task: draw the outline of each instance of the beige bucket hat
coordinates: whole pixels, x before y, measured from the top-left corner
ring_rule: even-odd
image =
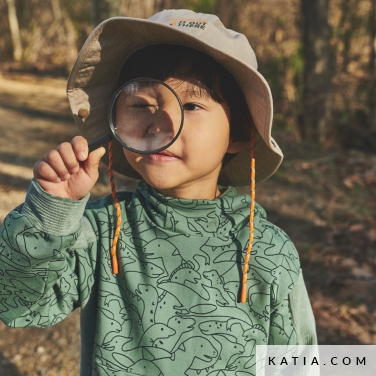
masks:
[[[188,10],[164,10],[147,19],[116,17],[108,19],[95,28],[86,41],[79,54],[68,79],[67,94],[74,119],[82,135],[90,142],[111,132],[107,117],[110,100],[118,86],[118,75],[125,60],[136,50],[151,44],[172,44],[181,45],[201,51],[215,59],[234,75],[244,95],[257,130],[255,146],[256,172],[256,181],[260,182],[267,179],[277,170],[283,159],[283,154],[271,135],[273,109],[272,98],[269,86],[263,77],[257,70],[257,63],[255,53],[244,35],[224,27],[218,17],[214,15],[198,13]],[[245,186],[250,184],[250,144],[226,164],[219,177],[219,185]],[[125,158],[120,144],[114,142],[114,170],[130,178],[143,179],[129,164]]]

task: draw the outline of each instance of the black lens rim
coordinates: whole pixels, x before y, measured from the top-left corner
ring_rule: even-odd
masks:
[[[128,81],[121,86],[120,86],[111,99],[108,114],[108,121],[114,138],[119,142],[121,146],[133,152],[140,154],[153,154],[157,153],[166,149],[174,143],[179,136],[182,130],[184,122],[184,108],[181,100],[177,93],[167,84],[163,81],[155,79],[148,77],[140,77]],[[114,123],[116,122],[115,115],[115,103],[118,97],[126,86],[136,81],[152,81],[160,84],[164,86],[172,92],[178,101],[181,111],[181,122],[178,131],[172,140],[165,146],[161,148],[149,151],[143,151],[135,149],[131,147],[122,141],[120,137],[117,135]]]

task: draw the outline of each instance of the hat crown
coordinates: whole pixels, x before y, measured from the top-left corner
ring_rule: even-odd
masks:
[[[160,11],[148,19],[151,21],[162,23],[178,29],[199,39],[227,53],[257,69],[258,66],[256,56],[246,37],[242,34],[227,28],[223,24],[217,16],[210,14],[199,13],[189,10],[182,9],[176,10],[173,9]]]

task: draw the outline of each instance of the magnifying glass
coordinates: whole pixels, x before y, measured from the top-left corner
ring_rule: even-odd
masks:
[[[114,139],[115,139],[125,148],[136,153],[147,154],[152,154],[157,153],[169,147],[177,138],[181,132],[184,120],[184,111],[182,103],[179,97],[172,88],[162,81],[150,78],[141,77],[127,82],[118,89],[111,101],[108,116],[111,132],[89,144],[89,152],[90,152]]]

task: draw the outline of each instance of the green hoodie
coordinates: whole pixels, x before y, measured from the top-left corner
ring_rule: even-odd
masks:
[[[255,210],[255,233],[248,280],[247,303],[238,303],[242,266],[249,235],[249,196],[238,194],[234,188],[228,188],[216,200],[185,200],[164,196],[144,182],[140,183],[135,192],[119,192],[123,220],[118,252],[119,274],[115,275],[111,272],[110,253],[115,217],[111,196],[87,204],[87,198],[77,201],[54,197],[45,192],[33,180],[24,204],[10,213],[1,227],[0,258],[0,319],[10,327],[47,327],[60,321],[76,308],[81,306],[81,375],[138,375],[142,376],[245,375],[255,373],[255,353],[257,344],[316,344],[314,320],[302,277],[297,251],[285,233],[267,221],[265,211],[257,204]]]

